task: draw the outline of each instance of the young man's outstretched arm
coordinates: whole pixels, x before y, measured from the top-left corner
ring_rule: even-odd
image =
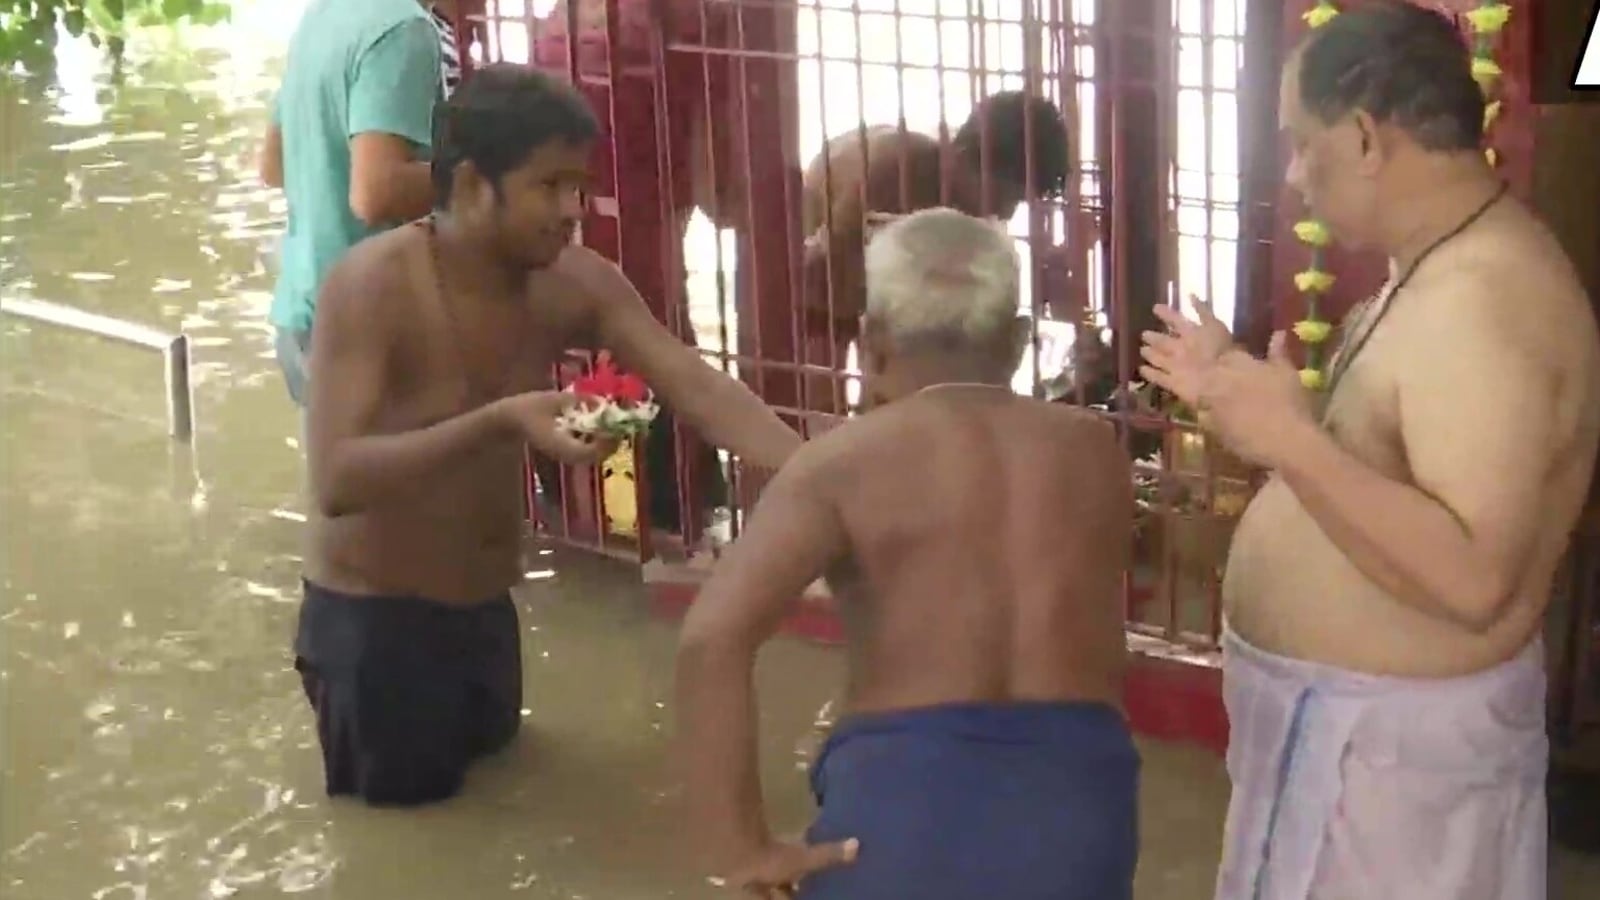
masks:
[[[706,364],[697,350],[676,338],[653,316],[636,290],[617,266],[584,247],[573,247],[564,252],[557,264],[558,271],[591,297],[596,311],[596,337],[601,347],[611,350],[625,367],[638,373],[680,418],[713,444],[732,451],[746,461],[768,469],[779,469],[799,447],[802,439],[745,384]]]

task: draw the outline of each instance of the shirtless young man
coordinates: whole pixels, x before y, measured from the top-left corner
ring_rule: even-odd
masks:
[[[440,208],[433,218],[368,239],[353,249],[330,273],[318,304],[308,423],[309,466],[315,503],[295,661],[317,716],[329,794],[357,794],[372,803],[416,805],[456,793],[471,759],[507,744],[518,728],[522,683],[518,622],[508,590],[520,580],[521,499],[516,486],[525,442],[563,462],[595,461],[608,449],[574,439],[554,423],[568,398],[551,390],[551,367],[569,347],[605,347],[646,380],[710,441],[776,468],[799,446],[799,438],[743,385],[713,370],[655,320],[621,273],[602,257],[569,243],[581,210],[590,150],[599,128],[585,101],[566,83],[513,64],[480,69],[443,107],[434,168]]]
[[[850,345],[859,338],[859,323],[865,301],[863,249],[876,220],[944,205],[974,216],[992,216],[1008,222],[1020,204],[1029,198],[1028,159],[1032,157],[1032,200],[1057,196],[1065,189],[1069,162],[1068,134],[1059,109],[1048,99],[1010,91],[991,95],[978,104],[951,142],[949,178],[945,178],[945,155],[937,138],[888,126],[873,126],[864,135],[856,130],[832,139],[805,171],[801,226],[808,237],[805,254],[806,284],[804,323],[812,364],[844,366]],[[845,407],[842,386],[827,378],[812,378],[808,403],[813,410],[842,414]]]
[[[945,208],[916,213],[883,229],[866,252],[868,296],[864,326],[865,390],[873,409],[805,445],[770,484],[748,528],[715,570],[684,624],[678,661],[678,714],[689,796],[713,866],[736,887],[774,898],[798,883],[800,898],[956,900],[1128,900],[1137,856],[1136,800],[1139,760],[1119,707],[1126,652],[1118,584],[1129,561],[1133,506],[1131,470],[1111,425],[1082,410],[1015,396],[1008,386],[1029,333],[1018,309],[1019,265],[1011,239],[990,224]],[[793,599],[824,573],[840,595],[851,641],[846,710],[811,774],[820,812],[804,846],[775,842],[764,821],[757,765],[752,663]]]
[[[1233,730],[1227,765],[1234,786],[1217,893],[1218,900],[1539,900],[1546,895],[1546,742],[1542,624],[1553,576],[1583,502],[1600,431],[1600,343],[1587,298],[1555,239],[1522,204],[1508,197],[1480,149],[1484,107],[1460,34],[1446,17],[1408,4],[1377,3],[1346,12],[1313,34],[1285,66],[1280,115],[1295,148],[1288,179],[1340,239],[1388,253],[1395,275],[1377,299],[1351,315],[1321,408],[1302,388],[1279,335],[1266,362],[1233,350],[1215,318],[1197,326],[1169,313],[1170,335],[1146,334],[1144,375],[1200,409],[1203,421],[1237,454],[1274,472],[1237,528],[1226,576],[1225,697]]]

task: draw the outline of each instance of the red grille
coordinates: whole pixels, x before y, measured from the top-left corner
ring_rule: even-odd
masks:
[[[606,125],[595,161],[598,178],[582,240],[620,264],[664,323],[809,431],[827,427],[855,399],[850,311],[801,270],[806,228],[801,174],[829,140],[876,125],[919,132],[944,141],[948,192],[949,141],[978,98],[1017,89],[1052,99],[1068,122],[1071,176],[1061,198],[1024,204],[1010,224],[1025,261],[1025,290],[1037,323],[1035,345],[1016,381],[1017,390],[1100,406],[1125,393],[1152,305],[1187,293],[1206,297],[1241,323],[1261,317],[1240,302],[1268,268],[1263,242],[1275,195],[1241,178],[1241,156],[1275,146],[1271,121],[1241,121],[1241,92],[1272,96],[1277,64],[1269,50],[1247,60],[1246,18],[1283,14],[1261,0],[826,0],[600,0],[550,4],[490,0],[462,32],[471,58],[525,62],[567,74],[591,100]],[[1113,410],[1149,478],[1152,504],[1138,539],[1139,563],[1126,588],[1134,630],[1196,648],[1214,646],[1219,623],[1216,584],[1233,518],[1248,488],[1242,472],[1161,418]],[[764,479],[680,430],[662,430],[636,457],[640,539],[610,536],[601,473],[533,464],[544,489],[529,493],[537,522],[560,538],[612,553],[677,562],[731,538]],[[914,173],[900,173],[903,206]],[[834,184],[831,162],[823,167],[823,184]],[[1063,377],[1069,363],[1085,376]]]
[[[619,262],[664,323],[813,432],[835,420],[852,395],[848,327],[830,294],[819,310],[800,260],[805,231],[800,175],[827,139],[875,124],[949,137],[979,96],[1016,87],[1053,99],[1070,125],[1072,177],[1060,201],[1029,203],[1011,224],[1026,261],[1027,294],[1037,319],[1035,350],[1017,376],[1017,389],[1089,404],[1117,393],[1132,377],[1138,333],[1150,324],[1152,305],[1192,293],[1209,298],[1257,350],[1303,311],[1291,281],[1306,255],[1289,230],[1304,210],[1284,186],[1276,117],[1278,75],[1285,52],[1306,33],[1300,17],[1316,0],[652,0],[462,0],[464,61],[513,60],[562,71],[587,93],[606,126],[595,162],[599,186],[583,230],[583,241]],[[1136,539],[1139,562],[1124,591],[1133,642],[1153,654],[1191,661],[1210,656],[1219,626],[1217,583],[1235,515],[1249,494],[1249,473],[1161,416],[1112,411],[1140,465],[1150,507]],[[695,574],[682,560],[730,538],[763,479],[674,428],[660,429],[635,460],[639,539],[611,535],[601,474],[530,463],[529,506],[541,528],[569,542],[642,561],[664,556],[665,600],[691,597]],[[1573,550],[1553,700],[1558,728],[1600,725],[1599,538],[1592,522]],[[1159,662],[1136,672],[1128,711],[1149,730],[1219,743],[1225,729],[1213,684]],[[1518,7],[1497,51],[1507,75],[1494,140],[1516,193],[1526,194],[1533,179],[1537,135],[1528,72],[1535,18]],[[1335,252],[1328,261],[1340,280],[1325,313],[1340,313],[1378,283],[1382,265]],[[1097,356],[1093,375],[1064,391],[1056,375],[1068,357]],[[836,623],[810,606],[796,620],[813,634],[837,636]],[[1426,0],[1459,15],[1476,0]],[[1085,334],[1100,337],[1098,355],[1075,351]],[[574,354],[562,378],[587,363]]]

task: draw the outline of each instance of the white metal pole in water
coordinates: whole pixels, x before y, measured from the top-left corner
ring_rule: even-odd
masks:
[[[193,410],[190,371],[190,345],[187,335],[169,333],[151,327],[40,300],[0,298],[0,313],[54,325],[162,353],[169,434],[175,439],[187,441],[193,436]]]

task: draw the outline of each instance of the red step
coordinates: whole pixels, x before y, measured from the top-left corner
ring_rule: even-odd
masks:
[[[1126,683],[1125,708],[1135,732],[1154,739],[1197,744],[1220,754],[1225,752],[1228,733],[1227,717],[1222,703],[1220,657],[1215,651],[1198,651],[1130,632],[1128,637],[1132,660]],[[642,572],[655,611],[666,618],[680,618],[693,602],[705,577],[704,572],[657,561],[645,564]],[[830,598],[809,595],[799,600],[781,629],[785,634],[827,644],[842,644],[845,635]]]

